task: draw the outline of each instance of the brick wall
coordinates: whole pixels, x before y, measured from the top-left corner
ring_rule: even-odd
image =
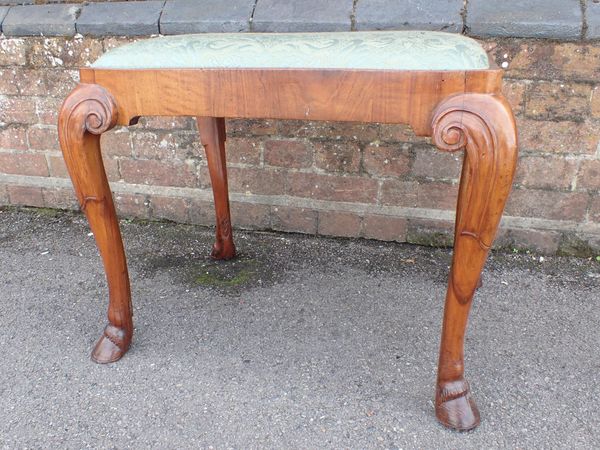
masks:
[[[228,120],[228,156],[233,222],[239,227],[404,241],[428,244],[449,244],[462,155],[438,153],[426,138],[418,138],[405,126],[314,122]],[[485,41],[500,65],[507,63],[505,91],[517,115],[521,142],[520,163],[514,188],[497,245],[529,248],[547,253],[592,254],[600,250],[600,44],[508,39]],[[77,68],[95,60],[103,51],[130,40],[118,38],[77,38],[0,38],[0,204],[41,206],[56,208],[77,208],[57,142],[56,123],[60,103],[77,81]],[[120,214],[148,219],[167,219],[206,225],[213,225],[210,184],[206,163],[193,120],[182,118],[145,118],[135,127],[115,129],[103,136],[104,157]]]

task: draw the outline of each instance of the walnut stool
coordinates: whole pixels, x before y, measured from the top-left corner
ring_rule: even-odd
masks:
[[[211,255],[224,260],[236,255],[231,231],[225,158],[225,117],[402,123],[410,125],[417,135],[430,136],[440,150],[450,152],[465,150],[457,207],[453,261],[449,279],[443,323],[435,405],[438,419],[446,426],[460,430],[472,429],[479,424],[479,414],[464,375],[464,335],[471,303],[485,260],[494,238],[511,186],[517,158],[517,137],[512,110],[501,93],[502,71],[492,64],[477,42],[459,35],[434,32],[372,32],[295,34],[211,34],[162,37],[141,41],[111,50],[90,67],[80,69],[81,82],[62,104],[58,125],[61,148],[81,207],[87,217],[101,253],[109,286],[108,324],[91,354],[95,362],[108,363],[120,359],[130,346],[133,330],[130,288],[126,260],[113,201],[100,154],[100,135],[116,125],[134,125],[140,116],[197,116],[201,139],[206,151],[216,210],[216,242]]]

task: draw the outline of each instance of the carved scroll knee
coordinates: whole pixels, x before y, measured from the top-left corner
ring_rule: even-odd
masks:
[[[226,162],[225,143],[226,134],[225,129],[225,122],[223,118],[205,117],[198,117],[197,120],[202,144],[205,148],[210,175],[215,205],[216,223],[216,237],[211,256],[216,259],[227,260],[233,258],[236,253],[232,235],[228,189]]]
[[[440,150],[452,152],[465,149],[465,154],[458,198],[455,231],[454,252],[446,299],[438,371],[438,384],[436,392],[436,414],[441,423],[451,428],[462,430],[472,429],[479,424],[479,413],[470,393],[469,385],[464,377],[464,336],[473,296],[479,282],[484,264],[496,234],[503,210],[511,188],[517,160],[517,139],[515,121],[509,105],[503,97],[490,94],[462,94],[445,99],[435,111],[432,126],[434,143]]]
[[[130,287],[125,255],[116,214],[100,151],[100,135],[113,127],[117,120],[117,108],[113,97],[101,86],[93,84],[80,84],[70,94],[61,107],[58,126],[59,138],[64,158],[81,208],[88,219],[103,261],[109,288],[108,324],[92,352],[92,357],[96,362],[105,363],[116,361],[128,350],[131,342],[133,330]]]

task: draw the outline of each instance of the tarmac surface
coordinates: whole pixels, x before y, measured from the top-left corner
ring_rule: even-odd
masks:
[[[438,347],[450,250],[362,240],[329,239],[289,234],[234,232],[240,257],[230,262],[213,262],[208,256],[212,242],[212,230],[171,223],[121,222],[131,275],[136,330],[131,350],[121,361],[108,365],[95,365],[88,356],[105,323],[107,289],[101,262],[85,219],[78,214],[40,210],[0,209],[0,355],[0,448],[357,448],[447,449],[462,448],[600,448],[600,264],[597,260],[500,253],[491,254],[472,312],[466,346],[466,372],[482,415],[481,427],[465,434],[446,430],[435,421],[433,403]]]

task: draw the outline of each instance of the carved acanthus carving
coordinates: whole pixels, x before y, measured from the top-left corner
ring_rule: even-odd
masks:
[[[473,254],[471,247],[476,246],[486,254],[491,247],[507,196],[510,190],[516,161],[517,143],[514,121],[510,108],[502,97],[486,94],[461,94],[446,99],[435,110],[432,122],[433,142],[442,151],[453,152],[464,149],[466,154],[463,166],[457,211],[455,238],[455,252],[461,255]],[[480,273],[470,270],[471,276],[453,277],[453,286],[460,300],[465,303],[473,294]],[[463,267],[471,267],[469,260],[461,261]],[[460,267],[456,263],[453,267],[453,276]]]
[[[79,149],[92,148],[100,148],[96,145],[90,147],[84,142],[89,139],[98,140],[100,135],[114,127],[117,121],[117,107],[114,99],[104,88],[95,84],[79,84],[66,99],[61,108],[58,130],[59,138],[67,166],[70,172],[73,182],[84,188],[85,180],[81,179],[79,170],[74,172],[71,168],[80,166],[73,154]],[[90,189],[76,189],[81,210],[85,211],[88,201],[103,202],[104,196],[93,195]]]

